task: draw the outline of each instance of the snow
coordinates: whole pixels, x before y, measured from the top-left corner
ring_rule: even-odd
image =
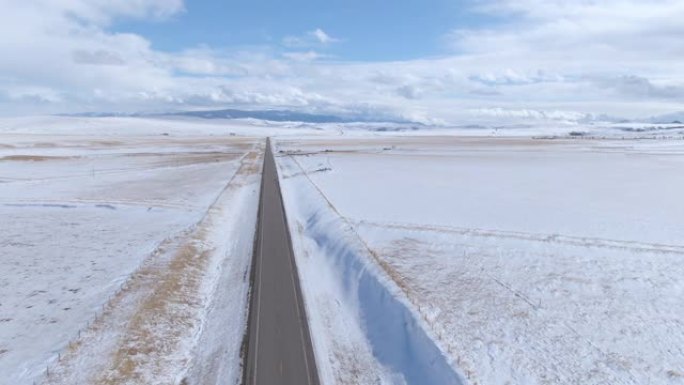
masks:
[[[79,117],[57,116],[29,116],[24,117],[0,118],[0,132],[7,134],[17,134],[24,138],[31,135],[94,136],[96,140],[106,140],[112,137],[125,136],[141,136],[145,137],[164,136],[186,137],[195,136],[250,136],[320,134],[320,130],[310,126],[303,126],[288,124],[270,124],[266,122],[243,120],[219,119],[199,119],[179,117]]]
[[[551,126],[493,122],[476,126],[444,127],[397,124],[306,124],[222,119],[35,117],[0,119],[0,305],[0,383],[168,383],[237,384],[241,377],[241,345],[245,331],[249,271],[256,217],[263,137],[273,135],[288,219],[320,376],[325,384],[684,384],[684,264],[684,235],[681,230],[684,153],[683,128],[676,124],[617,123],[591,124],[556,122]]]
[[[25,118],[20,129],[4,120],[0,126],[0,248],[4,266],[0,274],[0,371],[2,384],[63,383],[91,383],[100,381],[176,383],[185,377],[199,383],[235,383],[240,378],[240,346],[246,322],[247,276],[255,226],[262,139],[228,135],[225,131],[208,132],[197,124],[123,120],[78,119],[83,125],[95,128],[69,126],[70,118]],[[163,346],[156,346],[157,354],[134,355],[132,349],[145,349],[150,342],[164,341]],[[153,124],[170,136],[146,131]],[[104,126],[112,128],[104,135],[97,131]],[[122,350],[131,360],[120,360]],[[128,374],[122,365],[135,368]]]
[[[380,383],[387,384],[462,384],[462,377],[446,362],[443,352],[436,346],[419,319],[410,310],[398,287],[379,271],[378,267],[368,261],[366,246],[344,219],[340,217],[312,183],[298,183],[302,174],[300,166],[294,159],[280,156],[279,163],[285,203],[288,211],[288,219],[293,235],[293,243],[308,315],[318,367],[323,383],[332,384]]]
[[[291,161],[282,158],[276,160],[292,243],[310,329],[316,362],[322,384],[389,383],[389,374],[373,356],[370,345],[365,338],[356,316],[358,305],[353,300],[345,301],[344,290],[345,282],[340,279],[342,275],[339,268],[327,261],[319,243],[309,234],[308,220],[320,205],[321,198],[310,185],[303,185],[300,190],[294,178],[301,173]],[[339,235],[344,241],[344,231],[339,231]],[[314,223],[318,221],[312,217]]]
[[[75,335],[86,320],[95,313],[104,301],[139,264],[141,258],[155,248],[155,242],[181,229],[184,224],[179,213],[168,210],[152,210],[136,207],[98,208],[93,205],[63,206],[3,206],[0,211],[3,218],[2,233],[2,246],[3,262],[1,296],[3,326],[0,330],[3,352],[0,371],[9,376],[8,383],[25,383],[45,368],[44,363]]]
[[[470,384],[684,384],[684,283],[682,218],[684,147],[679,141],[600,139],[548,140],[524,138],[434,137],[363,137],[355,138],[284,138],[277,142],[289,216],[291,228],[297,229],[301,239],[298,254],[302,279],[317,282],[303,284],[315,336],[329,335],[317,348],[318,361],[334,360],[336,340],[346,333],[317,319],[336,311],[356,329],[356,346],[365,346],[374,358],[359,356],[392,372],[398,372],[374,345],[373,324],[365,316],[364,304],[356,300],[349,286],[363,286],[364,274],[372,273],[381,285],[373,289],[377,296],[392,295],[407,308],[449,363]],[[350,273],[343,261],[352,258],[365,266]],[[330,372],[343,373],[345,362],[337,361]],[[316,271],[325,267],[335,272],[317,278]],[[338,288],[321,290],[317,283],[333,279],[325,285]],[[340,308],[321,308],[326,299]],[[337,227],[322,215],[337,217]],[[328,383],[346,383],[329,375]],[[311,190],[319,191],[323,199],[314,199]],[[417,383],[405,375],[406,383]]]
[[[552,141],[502,138],[498,139],[433,138],[424,140],[378,139],[372,142],[368,139],[332,142],[314,142],[311,147],[292,145],[306,152],[329,149],[342,151],[297,158],[307,170],[327,168],[331,171],[311,173],[312,181],[322,183],[326,195],[345,216],[377,222],[396,222],[490,229],[670,244],[680,242],[684,237],[679,220],[684,214],[684,205],[680,205],[684,179],[680,172],[684,159],[684,142],[669,147],[667,151],[650,143],[623,143],[619,141]]]

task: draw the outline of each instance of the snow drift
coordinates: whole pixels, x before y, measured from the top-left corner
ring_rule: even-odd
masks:
[[[445,355],[430,336],[422,321],[391,278],[382,270],[349,223],[330,206],[325,198],[301,172],[293,159],[281,157],[279,161],[284,190],[284,198],[289,216],[288,220],[293,236],[293,242],[314,340],[317,361],[322,379],[327,383],[345,382],[336,371],[351,370],[343,367],[326,367],[339,354],[333,350],[338,346],[335,339],[345,335],[347,331],[337,330],[327,321],[323,310],[318,306],[321,298],[326,297],[328,301],[337,302],[343,310],[334,316],[347,318],[343,325],[357,327],[363,340],[356,343],[367,345],[372,355],[371,359],[375,360],[385,374],[380,380],[384,383],[411,384],[463,384],[462,378],[448,361]],[[332,271],[329,275],[319,276],[317,272]],[[330,278],[337,282],[321,282]]]

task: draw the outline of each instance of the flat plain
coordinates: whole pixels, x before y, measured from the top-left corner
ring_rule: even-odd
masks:
[[[307,271],[334,271],[340,278],[339,286],[324,293],[314,273],[309,273],[311,297],[324,304],[326,296],[346,305],[347,312],[321,305],[310,312],[321,312],[317,335],[331,336],[319,354],[339,356],[335,349],[351,334],[328,322],[331,313],[342,314],[359,326],[358,351],[371,350],[381,366],[392,367],[392,362],[377,355],[382,349],[370,332],[375,315],[363,312],[363,282],[354,291],[347,288],[358,279],[341,261],[349,255],[348,249],[305,246],[343,235],[358,245],[355,255],[368,263],[385,284],[416,317],[449,360],[450,365],[468,384],[647,384],[679,384],[684,382],[684,306],[680,299],[684,293],[682,214],[684,147],[680,142],[649,140],[622,140],[437,137],[385,138],[279,140],[280,161],[292,211],[301,213],[292,226],[302,228],[303,265],[316,265]],[[331,226],[325,216],[338,217],[339,226]],[[339,377],[346,369],[332,368]]]

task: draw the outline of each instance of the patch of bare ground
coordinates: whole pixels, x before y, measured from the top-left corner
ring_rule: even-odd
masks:
[[[100,384],[118,384],[127,382],[144,383],[147,375],[163,368],[163,359],[175,351],[182,335],[196,323],[196,309],[201,306],[201,299],[197,297],[203,270],[207,265],[211,250],[200,251],[193,243],[182,246],[177,252],[166,270],[162,273],[151,271],[140,272],[144,275],[156,275],[158,283],[154,291],[142,302],[129,322],[125,332],[108,370],[93,383]],[[192,242],[201,241],[201,235],[194,233]],[[150,359],[157,361],[151,364]],[[164,329],[159,327],[165,325]]]
[[[262,155],[257,152],[249,152],[245,157],[244,161],[245,167],[240,169],[238,172],[247,175],[261,172],[261,162],[258,162]]]
[[[199,223],[186,233],[161,245],[151,258],[158,260],[145,264],[133,274],[119,292],[112,297],[96,320],[90,324],[84,338],[76,338],[60,356],[59,360],[44,381],[48,384],[61,384],[76,378],[91,384],[174,384],[173,378],[182,378],[190,363],[194,340],[201,331],[203,315],[207,305],[205,290],[208,274],[216,259],[224,257],[215,255],[212,241],[207,239],[226,201],[230,199],[235,189],[239,188],[243,176],[249,175],[259,168],[261,157],[258,151],[252,151],[243,157],[240,167]],[[75,368],[83,367],[83,360],[93,360],[87,380]],[[105,348],[100,347],[108,340],[102,336],[107,336],[115,341]],[[88,357],[97,351],[103,357]]]
[[[157,163],[161,166],[182,166],[198,164],[233,161],[241,155],[236,153],[214,152],[216,153],[187,154],[176,155],[167,159],[162,159]]]
[[[31,143],[31,147],[36,148],[54,148],[58,147],[58,144],[57,143],[49,142],[33,142],[35,143]]]
[[[254,138],[244,137],[221,137],[215,136],[205,137],[201,136],[197,137],[176,137],[170,136],[168,137],[145,138],[138,141],[137,144],[146,147],[151,146],[158,148],[181,146],[185,148],[200,150],[207,150],[211,149],[215,150],[218,147],[222,147],[233,152],[245,153],[251,150],[254,143]]]
[[[0,158],[0,160],[7,161],[25,161],[38,162],[43,161],[62,160],[73,159],[78,157],[56,156],[50,156],[28,155],[11,155]]]
[[[125,144],[126,143],[122,141],[110,140],[98,140],[96,141],[91,141],[90,144],[96,146],[120,146]]]
[[[129,158],[135,158],[141,160],[146,160],[148,165],[152,167],[177,167],[201,164],[224,162],[234,161],[244,155],[244,152],[228,151],[193,151],[191,152],[161,152],[157,153],[151,152],[137,152],[124,154]]]
[[[299,152],[291,155],[302,155],[322,153],[329,153],[337,155],[371,154],[380,155],[393,155],[392,151],[385,151],[388,147],[405,155],[409,152],[416,156],[442,156],[422,150],[427,148],[450,152],[466,150],[471,151],[497,151],[501,146],[509,149],[526,150],[532,148],[562,148],[578,143],[587,144],[592,142],[588,139],[584,139],[580,142],[576,139],[568,139],[552,141],[544,140],[539,140],[523,137],[489,137],[467,136],[412,136],[410,137],[393,137],[314,139],[280,140],[281,149],[286,152],[288,148],[297,148]]]

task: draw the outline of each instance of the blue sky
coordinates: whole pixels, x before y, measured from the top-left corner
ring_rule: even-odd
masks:
[[[185,10],[169,20],[160,22],[132,21],[116,23],[113,30],[138,33],[149,39],[154,48],[165,51],[178,51],[194,46],[205,45],[228,50],[251,46],[277,46],[286,36],[297,36],[309,31],[319,28],[331,36],[340,39],[339,43],[326,48],[326,53],[337,60],[381,61],[414,59],[429,56],[445,55],[449,50],[444,41],[445,34],[456,28],[482,27],[496,22],[493,17],[472,11],[469,2],[456,0],[394,1],[333,0],[329,1],[295,0],[285,1],[267,0],[249,1],[194,0],[185,4]]]
[[[58,0],[0,1],[0,114],[32,114],[94,111],[109,112],[136,112],[231,108],[254,109],[287,109],[303,112],[411,120],[424,123],[503,122],[515,119],[582,121],[604,114],[634,119],[684,110],[684,3],[680,0],[521,0],[331,1],[105,0]]]
[[[244,1],[194,0],[185,4],[185,10],[169,20],[160,22],[132,21],[117,23],[114,30],[141,34],[150,40],[154,48],[165,51],[179,51],[193,46],[206,45],[226,50],[260,46],[276,49],[285,37],[299,35],[318,28],[341,41],[325,49],[326,54],[337,60],[376,61],[404,60],[443,55],[450,52],[443,39],[446,34],[456,28],[475,28],[497,23],[496,18],[472,11],[471,6],[467,1],[449,0],[399,0],[390,2],[375,0],[337,0],[323,1],[301,0],[282,1],[272,0]]]

